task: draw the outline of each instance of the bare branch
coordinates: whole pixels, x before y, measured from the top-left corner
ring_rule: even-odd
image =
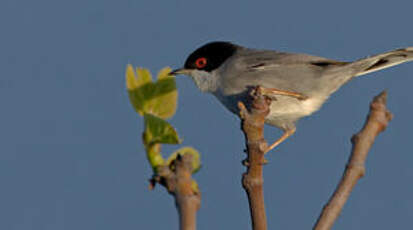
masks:
[[[269,114],[269,106],[271,102],[267,97],[263,96],[260,87],[257,87],[251,91],[251,102],[248,111],[243,103],[239,103],[240,114],[241,118],[241,127],[244,132],[247,150],[247,157],[245,164],[247,168],[247,172],[243,174],[242,183],[248,197],[252,222],[252,230],[267,230],[267,224],[263,191],[263,165],[265,162],[264,156],[267,145],[263,135],[265,117]]]
[[[197,188],[193,186],[196,185],[191,176],[192,172],[192,155],[186,154],[182,156],[179,154],[170,167],[166,166],[159,167],[158,171],[158,175],[154,176],[151,181],[152,184],[158,183],[164,186],[175,199],[175,203],[178,210],[180,223],[180,230],[196,230],[196,212],[199,210],[201,201],[201,195]]]
[[[364,176],[365,172],[365,162],[370,148],[374,142],[375,138],[380,132],[384,131],[392,117],[392,114],[387,110],[386,105],[387,93],[384,91],[374,98],[370,105],[370,112],[367,118],[364,126],[359,133],[355,134],[352,138],[353,148],[345,170],[340,182],[337,187],[334,193],[327,204],[326,204],[313,229],[318,230],[327,230],[331,228],[338,217],[344,205],[348,199],[352,190],[360,178]]]

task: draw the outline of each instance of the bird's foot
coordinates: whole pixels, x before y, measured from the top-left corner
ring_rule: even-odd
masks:
[[[284,134],[277,140],[272,144],[265,150],[265,154],[267,153],[283,142],[289,137],[295,133],[296,129],[294,128],[292,129],[290,129],[284,132]]]

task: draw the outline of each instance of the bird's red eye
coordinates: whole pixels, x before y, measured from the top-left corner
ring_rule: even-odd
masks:
[[[205,67],[207,63],[207,59],[204,57],[200,57],[202,58],[198,58],[195,62],[196,67],[199,69],[201,69]]]

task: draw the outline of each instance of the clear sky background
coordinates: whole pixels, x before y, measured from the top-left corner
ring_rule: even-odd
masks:
[[[413,2],[406,0],[384,1],[371,0],[325,1],[185,1],[121,0],[117,1],[1,0],[0,5],[0,230],[129,229],[179,229],[173,198],[161,186],[149,192],[147,181],[152,172],[147,162],[140,139],[143,121],[130,106],[125,86],[124,74],[127,63],[148,68],[154,73],[164,66],[180,67],[189,53],[206,42],[214,40],[228,40],[250,47],[307,53],[347,61],[405,46],[413,46]],[[296,134],[268,155],[269,164],[265,166],[265,197],[270,229],[310,229],[341,176],[351,148],[350,137],[362,127],[371,98],[385,88],[389,93],[388,105],[395,116],[387,130],[379,136],[368,158],[366,176],[358,183],[334,229],[408,229],[412,227],[413,211],[413,184],[412,109],[413,62],[355,79],[332,96],[320,111],[300,122]],[[179,90],[179,105],[177,113],[171,122],[178,130],[186,145],[195,146],[202,154],[203,167],[195,176],[202,191],[202,204],[198,220],[199,229],[250,229],[248,205],[241,183],[244,142],[237,118],[225,110],[213,96],[200,93],[188,77],[178,77],[177,82]],[[282,135],[278,129],[266,127],[267,140],[272,141]],[[178,147],[174,146],[164,149],[171,152]]]

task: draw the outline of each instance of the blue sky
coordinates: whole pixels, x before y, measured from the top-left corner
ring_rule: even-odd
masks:
[[[140,139],[143,120],[135,114],[129,103],[124,82],[124,73],[127,63],[148,68],[154,73],[164,66],[180,67],[188,54],[203,43],[214,40],[228,40],[250,47],[307,53],[347,61],[405,46],[413,46],[412,1],[276,1],[153,1],[139,0],[99,1],[3,0],[0,4],[0,213],[0,229],[18,230],[105,229],[178,229],[177,216],[172,197],[159,187],[149,192],[147,180],[151,175]],[[296,134],[268,155],[269,164],[265,166],[265,198],[270,229],[310,229],[341,176],[351,148],[350,137],[362,127],[372,97],[385,88],[389,94],[388,104],[395,117],[387,130],[379,136],[369,155],[366,176],[358,183],[334,229],[408,229],[413,217],[413,178],[411,137],[413,109],[411,94],[413,62],[355,79],[334,94],[318,113],[300,121]],[[213,96],[200,93],[188,77],[178,77],[177,82],[179,90],[179,105],[177,113],[171,122],[178,130],[186,145],[195,146],[202,154],[203,167],[195,176],[202,191],[202,204],[198,220],[199,229],[250,229],[246,196],[241,187],[241,174],[245,169],[242,165],[244,143],[237,118],[225,110]],[[282,132],[267,126],[266,135],[269,141],[275,140]],[[174,150],[176,146],[165,146],[165,152]]]

